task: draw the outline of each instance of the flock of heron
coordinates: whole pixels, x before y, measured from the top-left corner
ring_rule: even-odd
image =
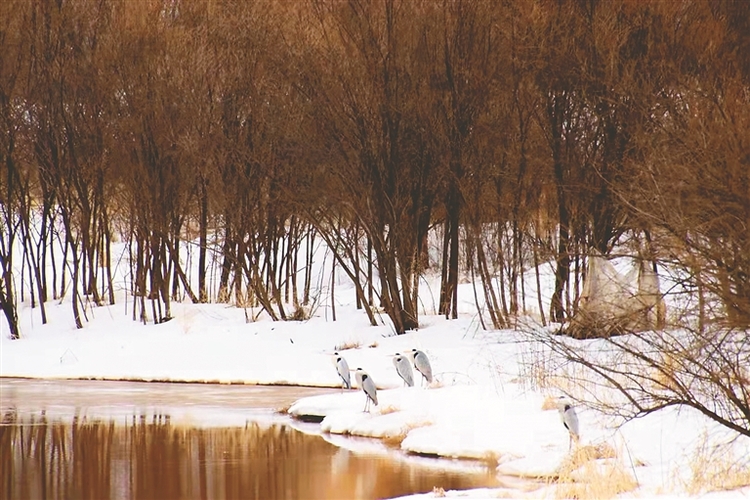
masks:
[[[414,377],[411,364],[422,375],[422,384],[426,381],[428,385],[433,381],[432,369],[428,357],[423,351],[413,349],[404,354],[398,353],[392,356],[394,367],[406,386],[412,387],[414,383]],[[366,395],[365,407],[363,411],[367,411],[371,402],[378,406],[377,391],[376,386],[370,375],[361,368],[357,368],[354,372],[356,382]],[[352,389],[350,370],[346,359],[337,352],[334,352],[335,364],[339,376],[345,389]]]
[[[429,387],[433,380],[432,368],[428,357],[422,350],[412,349],[403,353],[397,353],[391,357],[397,373],[403,381],[405,386],[414,387],[414,376],[411,364],[422,375],[421,381],[422,385],[426,381]],[[569,399],[561,395],[557,403],[558,411],[562,422],[569,434],[569,447],[572,448],[573,443],[579,443],[579,422],[575,408]],[[371,403],[378,405],[376,384],[368,373],[361,368],[355,368],[354,373],[356,382],[366,395],[364,411],[368,411]],[[352,389],[350,370],[346,359],[336,351],[334,356],[337,372],[342,381],[343,388]]]

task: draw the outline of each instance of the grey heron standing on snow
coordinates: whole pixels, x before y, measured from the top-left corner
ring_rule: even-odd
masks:
[[[337,372],[342,381],[344,389],[351,389],[351,383],[350,372],[349,367],[347,362],[338,352],[334,352],[334,356]]]
[[[413,374],[411,364],[407,358],[399,353],[397,353],[393,356],[392,360],[398,374],[403,380],[406,386],[412,387],[414,385]]]
[[[577,444],[580,438],[578,417],[574,407],[570,401],[566,397],[562,396],[558,399],[558,411],[563,424],[568,431],[570,437],[569,448],[571,450],[574,440]]]
[[[357,368],[355,371],[355,379],[366,395],[366,399],[365,406],[363,411],[367,411],[371,402],[377,406],[378,404],[376,387],[374,382],[370,376],[361,368]]]
[[[432,383],[433,379],[432,371],[430,363],[428,358],[426,354],[422,351],[416,349],[412,349],[409,353],[414,363],[416,369],[423,377],[422,382],[427,379],[428,385]]]

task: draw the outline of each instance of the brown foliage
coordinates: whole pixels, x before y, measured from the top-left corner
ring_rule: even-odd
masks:
[[[561,322],[574,314],[590,248],[607,255],[627,233],[652,237],[655,258],[689,270],[695,288],[721,303],[711,314],[738,326],[750,324],[750,245],[747,228],[750,218],[747,5],[741,2],[426,1],[386,0],[373,1],[233,2],[210,0],[88,1],[5,1],[0,9],[0,190],[3,213],[2,256],[18,245],[30,271],[26,281],[43,304],[52,268],[52,296],[71,290],[77,324],[84,320],[82,301],[115,301],[109,262],[112,233],[118,228],[130,245],[133,276],[130,293],[140,298],[138,318],[157,321],[170,317],[170,301],[184,292],[197,301],[234,299],[237,304],[258,305],[276,320],[298,305],[297,276],[304,273],[303,302],[309,301],[312,242],[321,233],[353,281],[361,304],[377,294],[398,333],[418,326],[419,278],[430,263],[426,236],[438,226],[444,234],[438,265],[442,278],[440,312],[455,318],[460,272],[478,273],[494,327],[524,312],[523,272],[553,258],[557,275],[550,318]],[[196,280],[179,251],[192,233],[199,251]],[[15,304],[9,260],[3,260],[3,304]],[[221,262],[216,284],[207,277],[212,250]],[[42,232],[31,231],[31,215],[40,213]],[[65,226],[59,246],[53,236],[57,222]],[[73,262],[69,272],[60,261],[61,252]]]

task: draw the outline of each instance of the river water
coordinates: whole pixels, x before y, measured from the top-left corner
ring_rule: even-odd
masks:
[[[411,458],[376,441],[337,438],[344,447],[332,445],[330,437],[320,435],[315,424],[296,423],[277,412],[300,397],[331,391],[324,389],[287,387],[87,381],[43,381],[0,378],[0,499],[50,498],[117,499],[357,499],[380,498],[430,491],[436,486],[445,490],[499,485],[493,472],[483,467],[433,459]]]

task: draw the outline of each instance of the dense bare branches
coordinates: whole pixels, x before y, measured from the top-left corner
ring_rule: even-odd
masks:
[[[76,323],[81,327],[86,307],[115,301],[110,264],[112,238],[121,236],[131,249],[131,293],[139,302],[132,315],[146,322],[170,319],[170,302],[184,294],[196,301],[229,300],[240,306],[260,306],[271,318],[284,319],[298,306],[297,273],[309,286],[312,244],[320,232],[353,282],[360,304],[376,294],[398,333],[419,327],[419,278],[429,266],[442,276],[438,310],[449,318],[458,316],[458,283],[476,276],[494,328],[527,311],[523,275],[545,260],[554,262],[556,279],[549,319],[565,322],[575,313],[591,248],[605,255],[629,236],[641,242],[648,259],[683,269],[712,320],[740,327],[750,324],[748,117],[747,8],[739,2],[403,1],[232,2],[199,0],[76,2],[5,2],[0,13],[0,134],[2,234],[2,300],[6,321],[16,326],[17,283],[26,284],[33,306],[70,292]],[[437,254],[429,255],[427,241],[439,231],[443,237]],[[194,247],[199,258],[188,265]]]

